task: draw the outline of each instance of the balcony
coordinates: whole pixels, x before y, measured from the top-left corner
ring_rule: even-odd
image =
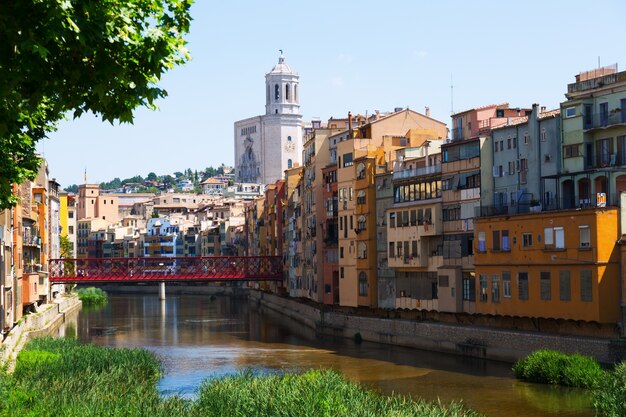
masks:
[[[436,174],[441,173],[441,164],[437,164],[426,167],[408,169],[399,171],[395,171],[393,174],[393,180],[413,178],[414,177],[419,177],[423,176]]]
[[[626,109],[615,109],[610,111],[592,114],[583,116],[583,129],[586,131],[597,129],[603,129],[617,125],[621,125],[626,124]]]

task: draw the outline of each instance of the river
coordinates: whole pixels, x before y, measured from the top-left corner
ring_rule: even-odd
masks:
[[[313,331],[272,311],[260,311],[245,299],[220,296],[169,295],[166,301],[159,301],[155,295],[120,295],[112,294],[107,306],[98,310],[84,308],[78,315],[75,326],[80,341],[115,347],[142,347],[154,352],[162,361],[165,373],[158,387],[165,396],[175,394],[192,397],[203,380],[250,369],[260,372],[300,371],[315,368],[332,368],[340,371],[349,378],[384,393],[394,392],[444,402],[463,400],[466,405],[490,416],[534,417],[539,416],[594,416],[590,399],[585,391],[525,383],[515,380],[508,364],[365,342],[359,344],[347,339],[318,339]],[[67,327],[61,333],[72,332]]]

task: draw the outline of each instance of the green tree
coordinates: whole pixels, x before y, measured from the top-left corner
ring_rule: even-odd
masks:
[[[159,178],[157,176],[154,172],[150,172],[146,178],[146,180],[151,181],[155,181]]]
[[[0,1],[0,136],[0,210],[14,205],[17,198],[11,191],[12,183],[20,183],[26,179],[34,179],[41,161],[36,154],[36,144],[56,128],[57,123],[69,112],[75,118],[88,111],[100,115],[104,121],[133,123],[133,110],[140,107],[156,108],[155,100],[166,96],[166,91],[157,85],[165,71],[190,59],[185,44],[184,35],[189,32],[191,0],[67,0],[61,1],[22,0],[18,1]]]

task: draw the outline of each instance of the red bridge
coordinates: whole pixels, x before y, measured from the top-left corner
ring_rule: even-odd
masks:
[[[54,283],[113,282],[169,282],[212,281],[262,281],[275,280],[279,281],[283,280],[282,258],[278,256],[237,256],[233,257],[174,257],[152,258],[101,258],[79,259],[50,259],[49,264],[49,282]]]

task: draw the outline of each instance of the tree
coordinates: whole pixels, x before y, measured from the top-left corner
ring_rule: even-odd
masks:
[[[156,181],[158,179],[157,175],[153,172],[151,172],[147,175],[146,180],[151,181]]]
[[[11,192],[12,184],[35,178],[40,163],[35,144],[56,128],[58,122],[70,112],[75,119],[87,111],[100,115],[104,121],[133,123],[133,110],[142,106],[156,108],[155,100],[166,96],[167,92],[157,85],[165,71],[190,59],[185,44],[184,35],[189,32],[191,0],[73,0],[57,1],[24,0],[20,1],[0,1],[0,138],[0,209],[11,207],[18,199]]]

